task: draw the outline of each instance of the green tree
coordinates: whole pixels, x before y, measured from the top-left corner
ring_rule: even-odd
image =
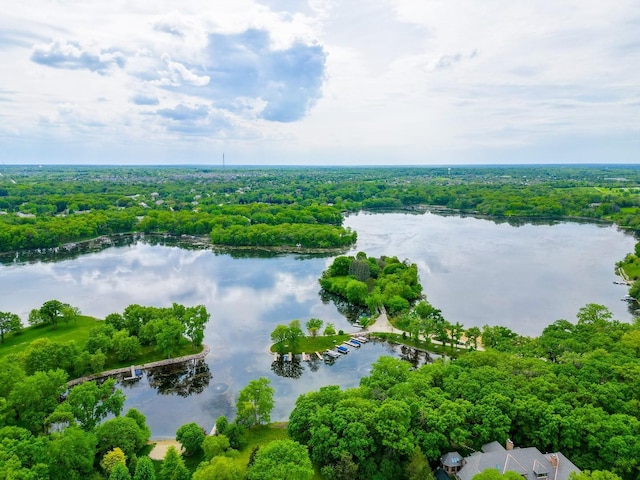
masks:
[[[366,300],[368,292],[367,284],[361,281],[357,280],[350,280],[346,286],[345,292],[347,300],[351,303],[359,305],[366,305]]]
[[[28,430],[13,426],[0,429],[0,479],[12,479],[49,480],[48,451],[50,441],[48,437],[43,436],[35,437]]]
[[[114,466],[109,475],[109,480],[131,480],[131,475],[125,464],[118,463],[114,465]]]
[[[409,461],[405,467],[405,471],[409,480],[435,480],[433,472],[429,464],[428,460],[422,452],[419,447],[415,447],[413,451],[409,457]]]
[[[271,339],[274,344],[276,344],[276,348],[278,352],[282,354],[286,352],[285,343],[288,337],[289,330],[286,325],[277,325],[271,334]]]
[[[600,470],[590,471],[586,470],[579,473],[573,472],[569,475],[569,480],[622,480],[622,478],[615,474],[611,472],[607,471],[598,471]]]
[[[230,458],[218,456],[209,461],[211,462],[201,464],[192,476],[192,480],[208,480],[212,479],[221,480],[241,480],[243,477],[234,460]]]
[[[210,460],[217,456],[222,456],[230,448],[230,444],[229,440],[227,436],[222,434],[213,435],[207,436],[202,443],[202,448],[204,452],[206,460]]]
[[[132,336],[125,330],[122,330],[115,333],[112,338],[112,346],[115,355],[118,360],[121,361],[131,360],[138,356],[140,352],[140,342],[136,337]]]
[[[205,305],[200,305],[193,307],[186,308],[178,304],[174,303],[172,308],[175,316],[184,326],[186,335],[191,339],[194,348],[201,345],[204,338],[204,330],[205,326],[210,319],[210,315],[207,311]]]
[[[324,478],[331,480],[351,480],[358,477],[359,466],[353,461],[353,457],[350,453],[342,451],[335,464],[322,467],[321,472]]]
[[[159,479],[162,480],[189,480],[191,476],[176,448],[170,445],[166,453],[160,470]]]
[[[409,406],[403,401],[392,399],[385,399],[375,414],[375,428],[376,432],[379,436],[379,441],[382,446],[396,455],[409,455],[415,448],[413,435],[410,429],[411,414]]]
[[[327,336],[336,334],[335,326],[332,322],[328,322],[323,332],[323,335]]]
[[[472,346],[476,350],[478,346],[478,339],[481,335],[481,331],[479,327],[474,326],[468,328],[465,333],[467,338],[467,343],[466,341],[467,346]]]
[[[345,276],[349,274],[349,268],[354,257],[338,256],[334,260],[331,266],[329,267],[328,272],[330,276]]]
[[[482,472],[477,474],[472,477],[472,480],[522,480],[522,476],[518,473],[514,471],[507,471],[503,474],[498,470],[494,468],[488,468]]]
[[[229,423],[227,418],[224,416],[219,416],[216,420],[215,426],[216,432],[219,435],[226,435],[226,431],[228,427]]]
[[[57,329],[59,321],[63,318],[64,309],[71,306],[61,302],[57,300],[49,300],[44,303],[39,310],[39,314],[42,321],[44,323],[50,324],[53,328],[53,329]]]
[[[19,316],[15,314],[8,312],[0,312],[0,335],[1,341],[0,343],[4,343],[5,335],[10,332],[15,334],[19,332],[22,328],[22,324]]]
[[[185,455],[190,455],[197,452],[202,448],[202,444],[205,438],[205,434],[200,426],[193,422],[183,425],[176,431],[176,440],[181,443],[182,447],[185,451]]]
[[[73,307],[67,304],[63,304],[61,311],[60,319],[67,325],[71,322],[77,322],[78,317],[82,314],[78,307]]]
[[[302,338],[304,338],[304,333],[300,325],[300,321],[296,319],[297,320],[293,320],[289,323],[287,332],[286,339],[290,348],[295,349],[299,343]]]
[[[146,417],[138,410],[134,408],[131,408],[126,412],[125,417],[128,418],[133,419],[138,427],[138,436],[137,443],[140,445],[144,445],[149,439],[151,435],[151,432],[146,422]]]
[[[56,411],[61,412],[70,412],[78,422],[81,428],[87,431],[92,431],[109,413],[118,416],[122,410],[125,399],[124,394],[116,386],[114,379],[109,379],[100,385],[93,381],[85,382],[72,388],[64,402],[59,405]]]
[[[274,405],[274,390],[270,385],[270,380],[264,377],[249,382],[247,386],[240,391],[238,400],[236,405],[237,415],[237,422],[246,426],[252,426],[270,422],[270,415]]]
[[[9,396],[8,403],[15,413],[16,420],[27,429],[34,433],[41,433],[46,429],[45,420],[54,410],[58,404],[58,400],[66,389],[67,375],[61,370],[37,372],[15,385]]]
[[[153,464],[152,460],[146,456],[140,457],[136,466],[134,475],[132,480],[156,480],[155,470]]]
[[[269,443],[258,450],[253,464],[249,469],[246,477],[250,480],[271,480],[275,479],[292,480],[309,480],[314,476],[314,471],[306,447],[292,440],[277,440]]]
[[[225,431],[225,435],[228,437],[231,448],[236,449],[241,449],[246,445],[246,441],[244,436],[245,432],[245,427],[240,423],[236,421],[228,425]]]
[[[50,466],[49,474],[52,480],[79,480],[89,478],[93,470],[94,459],[96,452],[96,438],[94,434],[90,432],[86,432],[76,427],[68,427],[63,432],[52,435],[52,439],[49,446],[48,457],[48,462]]]
[[[184,325],[177,320],[173,319],[167,319],[164,323],[160,332],[156,336],[156,342],[158,350],[167,358],[171,358],[179,348],[182,341],[184,330]]]
[[[100,461],[100,465],[103,470],[108,477],[110,475],[115,465],[120,464],[126,467],[126,457],[123,451],[118,447],[116,447],[105,454]]]
[[[321,319],[314,318],[310,318],[306,323],[306,327],[309,333],[314,337],[317,335],[318,331],[322,328],[323,322]]]
[[[117,417],[107,420],[96,427],[95,432],[98,439],[98,453],[102,455],[116,447],[121,448],[125,455],[129,458],[146,443],[147,438],[133,418],[125,416],[123,417]]]

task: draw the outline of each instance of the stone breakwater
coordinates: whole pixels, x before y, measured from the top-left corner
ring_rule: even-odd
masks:
[[[200,352],[195,354],[152,362],[140,365],[135,365],[135,368],[142,370],[148,369],[186,362],[192,360],[197,360],[205,358],[210,352],[210,347],[203,344],[203,350]],[[82,377],[66,382],[69,388],[84,382],[121,374],[129,373],[131,370],[131,366],[105,371]]]

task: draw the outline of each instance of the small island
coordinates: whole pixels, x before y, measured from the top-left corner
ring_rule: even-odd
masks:
[[[305,337],[300,320],[293,320],[287,325],[278,325],[271,334],[272,341],[271,352],[276,353],[276,359],[284,358],[290,361],[292,356],[313,352],[325,352],[343,343],[348,343],[354,334],[367,334],[381,339],[404,344],[419,349],[455,356],[462,350],[479,348],[478,341],[481,332],[477,326],[465,330],[460,323],[452,324],[445,320],[440,310],[427,302],[423,294],[423,288],[418,279],[417,265],[406,260],[401,262],[396,256],[369,257],[362,251],[355,256],[338,256],[319,279],[323,294],[332,295],[337,302],[346,302],[347,307],[356,309],[360,312],[354,326],[362,330],[351,332],[337,331],[332,323],[327,323],[322,335],[318,335],[324,324],[320,319],[312,318],[305,323],[309,335]]]

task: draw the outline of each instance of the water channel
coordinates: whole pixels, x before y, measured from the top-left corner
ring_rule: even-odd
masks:
[[[317,279],[334,257],[290,254],[249,256],[152,244],[140,241],[124,246],[116,246],[67,260],[0,265],[0,309],[13,312],[26,319],[30,310],[53,298],[79,307],[83,313],[99,317],[122,311],[130,304],[168,306],[175,302],[187,305],[204,304],[212,315],[204,341],[213,349],[203,363],[149,373],[136,383],[122,386],[127,398],[126,407],[136,407],[146,415],[154,437],[173,437],[179,426],[192,420],[209,429],[219,415],[233,416],[237,393],[250,379],[267,376],[276,390],[276,405],[271,419],[286,419],[299,395],[332,383],[346,388],[358,385],[359,379],[370,371],[371,365],[380,355],[412,357],[418,364],[429,359],[397,346],[372,342],[328,365],[320,362],[273,366],[268,351],[270,333],[276,325],[298,318],[303,323],[311,317],[333,322],[338,329],[352,330],[351,324],[332,302],[321,299]],[[614,264],[634,249],[635,239],[611,226],[565,222],[553,224],[525,224],[518,226],[470,217],[396,213],[360,214],[347,217],[345,224],[358,232],[358,244],[350,253],[365,251],[369,256],[392,255],[417,263],[425,294],[448,320],[469,326],[504,325],[524,335],[537,335],[549,323],[561,318],[573,321],[579,308],[590,302],[606,305],[618,320],[629,321],[631,316],[622,298],[627,288],[615,285]]]

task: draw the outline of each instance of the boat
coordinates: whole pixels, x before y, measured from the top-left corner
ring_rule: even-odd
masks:
[[[350,339],[344,342],[345,344],[356,348],[360,348],[361,344],[357,341],[354,339]]]
[[[368,340],[367,338],[358,336],[358,337],[353,338],[360,343],[363,344],[368,342]]]
[[[346,354],[350,351],[349,350],[346,346],[342,345],[339,345],[335,347],[335,349],[336,351],[342,354]]]
[[[336,358],[340,356],[340,354],[335,351],[331,350],[326,350],[324,353],[328,356],[332,358]]]

